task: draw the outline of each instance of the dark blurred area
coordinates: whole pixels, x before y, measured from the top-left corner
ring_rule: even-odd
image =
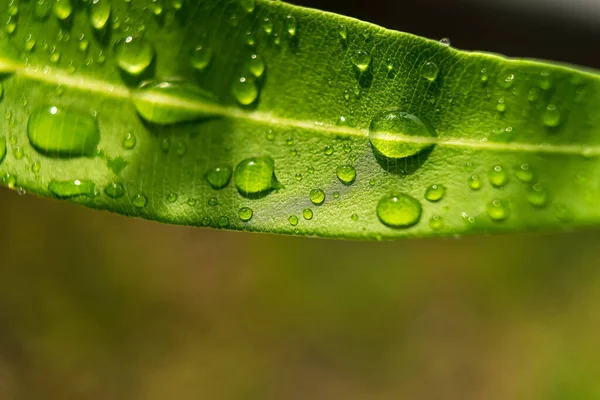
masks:
[[[0,189],[0,249],[0,399],[320,399],[567,400],[600,399],[600,280],[598,230],[540,235],[514,235],[441,240],[408,240],[378,243],[323,240],[176,227],[89,210],[61,202],[39,199]],[[451,37],[454,47],[563,61],[600,68],[600,26],[587,20],[587,12],[567,14],[549,6],[539,13],[518,3],[415,0],[297,0],[293,3],[345,14],[392,28],[432,38]]]

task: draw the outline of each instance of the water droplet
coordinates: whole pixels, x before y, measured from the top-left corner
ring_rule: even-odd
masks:
[[[499,98],[497,103],[496,106],[496,110],[501,113],[505,112],[506,110],[505,98]]]
[[[139,208],[143,208],[147,206],[148,202],[148,200],[146,196],[142,194],[136,194],[131,200],[134,207]]]
[[[256,101],[259,95],[259,89],[254,79],[250,77],[245,77],[243,76],[235,80],[232,86],[232,92],[238,103],[245,106],[250,105]]]
[[[136,139],[135,135],[131,133],[127,133],[124,138],[122,144],[123,148],[127,150],[131,150],[135,148],[137,142]]]
[[[440,39],[439,43],[444,46],[448,47],[451,46],[451,42],[450,38],[445,37],[445,38]]]
[[[7,149],[6,140],[4,136],[0,135],[0,164],[2,163],[6,155],[7,151]]]
[[[51,1],[47,0],[36,0],[35,3],[34,14],[37,19],[42,20],[48,17],[49,13],[51,9]]]
[[[298,224],[299,220],[297,216],[293,215],[291,215],[290,217],[289,215],[288,222],[293,226],[299,225]]]
[[[362,50],[358,50],[352,55],[351,59],[352,63],[359,72],[362,73],[366,72],[369,68],[371,64],[371,55],[367,52]]]
[[[191,207],[195,206],[197,203],[197,199],[193,198],[191,198],[187,200],[187,205]]]
[[[209,217],[203,217],[201,221],[201,226],[209,226],[211,223],[211,218]]]
[[[333,195],[334,199],[338,199],[340,197],[340,193],[336,191],[332,193],[334,194]]]
[[[376,211],[378,217],[381,222],[386,225],[393,228],[406,228],[414,225],[419,222],[421,215],[421,203],[414,198],[406,194],[390,194],[382,197],[378,203]]]
[[[509,207],[508,202],[497,199],[488,203],[487,207],[487,211],[488,215],[492,220],[497,221],[503,221],[509,218],[511,212]]]
[[[241,221],[246,222],[250,221],[253,215],[253,210],[247,207],[243,207],[238,210],[238,215]]]
[[[295,36],[297,31],[297,21],[295,17],[291,15],[288,15],[285,20],[286,25],[286,29],[289,35],[291,36]]]
[[[268,17],[263,18],[262,27],[265,33],[269,35],[273,32],[273,24],[272,20]]]
[[[69,18],[73,12],[73,7],[70,0],[55,0],[54,5],[52,8],[54,14],[57,18],[61,20],[65,20]]]
[[[429,140],[435,138],[435,130],[424,120],[420,119],[414,115],[396,110],[391,111],[387,111],[377,115],[371,122],[369,130],[369,139],[374,149],[383,156],[396,159],[412,156],[428,148],[432,147],[435,143]],[[407,139],[415,139],[414,143],[408,143]]]
[[[429,223],[429,225],[432,230],[437,231],[441,230],[444,226],[443,218],[439,215],[435,214],[430,218]]]
[[[254,11],[256,4],[256,0],[240,0],[240,4],[243,9],[248,13],[252,13]]]
[[[549,104],[546,108],[543,117],[543,122],[546,127],[553,128],[558,127],[562,121],[560,112],[554,104]]]
[[[331,156],[334,152],[334,148],[332,146],[328,145],[324,147],[324,154],[327,156]]]
[[[211,49],[207,47],[202,45],[197,45],[191,52],[190,59],[190,63],[193,68],[199,71],[204,71],[209,65],[213,57],[213,53]]]
[[[105,189],[104,191],[108,197],[115,199],[121,198],[125,193],[125,192],[124,188],[122,184],[118,182],[111,182]]]
[[[359,217],[359,215],[357,214],[352,214],[351,216],[351,220],[354,221],[358,221]]]
[[[539,98],[539,92],[537,88],[533,88],[529,90],[528,95],[528,99],[530,102],[534,102],[538,100]]]
[[[13,189],[14,189],[17,183],[17,181],[16,177],[7,173],[7,174],[4,175],[2,179],[3,182],[8,188]]]
[[[70,157],[93,156],[100,140],[100,134],[96,118],[92,116],[75,110],[52,106],[36,109],[30,116],[28,122],[28,135],[31,145],[42,154],[55,157]]]
[[[117,43],[115,47],[115,53],[118,65],[124,72],[135,76],[140,75],[146,71],[153,61],[155,56],[155,51],[151,44],[144,39],[131,36],[129,36],[123,40]]]
[[[514,85],[515,81],[515,74],[509,71],[504,71],[498,75],[498,83],[502,88],[507,89],[511,88]]]
[[[469,177],[468,183],[470,188],[473,190],[480,190],[482,186],[482,183],[478,175],[471,175],[473,176]]]
[[[537,183],[532,186],[527,195],[527,199],[530,204],[535,207],[542,208],[546,206],[548,202],[548,194],[545,188],[541,184]]]
[[[178,197],[179,196],[175,193],[171,193],[167,195],[167,200],[169,203],[173,203],[177,201]]]
[[[552,82],[550,74],[548,71],[544,71],[539,75],[541,75],[540,84],[540,88],[544,90],[548,90],[552,88]]]
[[[301,181],[303,177],[302,178],[302,174],[298,173],[295,176],[296,181]]]
[[[217,198],[215,197],[213,197],[209,199],[207,203],[208,205],[213,207],[218,205],[219,203]]]
[[[312,189],[309,194],[310,201],[315,205],[321,205],[324,203],[325,199],[325,194],[323,190],[319,189]]]
[[[72,198],[81,196],[85,195],[90,197],[94,196],[95,186],[93,182],[84,180],[78,180],[62,181],[52,180],[48,187],[49,191],[57,197],[62,198]]]
[[[437,202],[441,200],[444,196],[446,191],[446,187],[442,185],[438,184],[434,184],[427,188],[427,189],[425,193],[425,197],[428,201],[433,202]]]
[[[348,36],[348,33],[346,25],[340,24],[338,28],[338,34],[343,44],[346,44]]]
[[[227,166],[218,166],[208,170],[205,175],[206,179],[212,188],[216,190],[224,188],[228,185],[231,179],[233,171],[231,167]]]
[[[356,176],[356,171],[354,167],[350,165],[343,165],[337,167],[336,172],[337,177],[340,181],[342,183],[345,185],[350,185],[355,182]]]
[[[526,163],[524,163],[516,170],[515,174],[520,181],[527,183],[531,182],[534,178],[534,174],[530,167],[530,165]]]
[[[305,208],[303,212],[303,217],[307,220],[311,220],[313,217],[313,211],[309,208]]]
[[[188,82],[176,79],[161,81],[150,81],[144,82],[132,93],[133,101],[140,116],[149,122],[161,125],[165,125],[198,120],[216,116],[215,112],[208,111],[206,106],[213,106],[219,103],[214,95]]]
[[[230,221],[228,217],[224,216],[221,216],[218,221],[218,223],[221,228],[225,228],[229,226],[230,225]]]
[[[430,61],[425,64],[422,70],[422,76],[426,79],[433,82],[437,77],[439,72],[439,68],[438,67],[435,63]]]
[[[248,70],[257,78],[259,78],[264,74],[265,70],[265,64],[261,57],[260,56],[256,54],[252,54],[248,63]]]
[[[24,156],[24,151],[22,147],[18,146],[17,146],[13,148],[13,155],[16,160],[21,160]]]
[[[89,16],[91,25],[97,30],[103,30],[106,26],[111,14],[111,6],[109,0],[92,0],[89,10]]]
[[[495,187],[500,188],[506,185],[509,180],[509,176],[503,167],[499,165],[495,165],[488,173],[488,178],[491,184]]]
[[[238,192],[243,196],[251,198],[261,197],[273,190],[283,187],[277,180],[275,174],[275,167],[274,160],[268,156],[262,157],[255,157],[246,159],[240,162],[236,168],[234,174],[234,179]]]

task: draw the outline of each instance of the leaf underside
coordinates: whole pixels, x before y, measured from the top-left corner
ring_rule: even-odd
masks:
[[[433,41],[329,13],[268,1],[218,0],[153,2],[149,0],[102,2],[109,5],[109,20],[98,30],[105,10],[87,2],[72,1],[73,9],[65,19],[58,2],[46,0],[47,11],[33,0],[0,4],[0,19],[8,22],[0,40],[0,68],[3,90],[0,113],[0,160],[3,140],[7,149],[0,166],[3,185],[46,197],[60,197],[85,206],[168,223],[250,231],[348,238],[382,239],[410,236],[446,236],[482,232],[505,232],[576,227],[600,223],[600,81],[598,73],[549,63],[509,59],[491,54],[464,52]],[[28,135],[34,112],[52,107],[96,119],[100,140],[94,154],[57,154],[34,144]],[[385,157],[368,140],[371,120],[391,109],[419,117],[432,127],[432,136],[385,132],[382,140],[390,146],[421,146],[411,157]],[[274,162],[274,186],[253,197],[243,192],[244,183],[237,174],[224,188],[214,189],[204,175],[215,167],[235,169],[244,159],[269,156]],[[391,195],[410,196],[421,206],[415,220],[405,226],[391,226],[377,209],[381,199]],[[150,45],[153,61],[137,76],[124,71],[115,52],[129,35]],[[151,107],[145,111],[134,101],[140,82],[151,79],[173,82],[174,76],[190,90],[150,96]],[[341,166],[353,166],[357,177],[344,184],[336,174]],[[326,196],[322,203],[311,201],[311,191],[321,189]],[[256,90],[254,101],[242,106],[240,100],[254,97],[247,89]],[[72,128],[68,117],[64,127],[45,127],[53,131]],[[74,191],[59,185],[80,182]]]

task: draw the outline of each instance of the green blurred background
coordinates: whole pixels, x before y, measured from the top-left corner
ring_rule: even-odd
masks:
[[[239,233],[170,226],[108,214],[50,200],[43,200],[0,189],[0,358],[0,400],[9,399],[409,399],[586,399],[600,399],[600,279],[599,256],[600,230],[542,235],[519,235],[438,240],[408,240],[382,243],[350,242]],[[586,11],[557,22],[560,9],[545,9],[543,14],[495,2],[492,10],[483,1],[307,0],[295,3],[317,6],[430,37],[450,36],[458,47],[541,57],[600,67],[600,54],[596,51],[600,28],[585,21]]]

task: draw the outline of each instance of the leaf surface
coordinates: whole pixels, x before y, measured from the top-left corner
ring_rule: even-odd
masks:
[[[43,196],[66,199],[86,206],[169,223],[253,231],[349,238],[384,238],[548,229],[598,224],[600,220],[600,114],[599,75],[594,71],[542,62],[508,59],[497,55],[459,51],[444,44],[336,15],[272,1],[230,0],[114,1],[22,0],[0,4],[0,18],[7,21],[0,44],[0,69],[4,96],[0,104],[0,176],[5,186]]]

